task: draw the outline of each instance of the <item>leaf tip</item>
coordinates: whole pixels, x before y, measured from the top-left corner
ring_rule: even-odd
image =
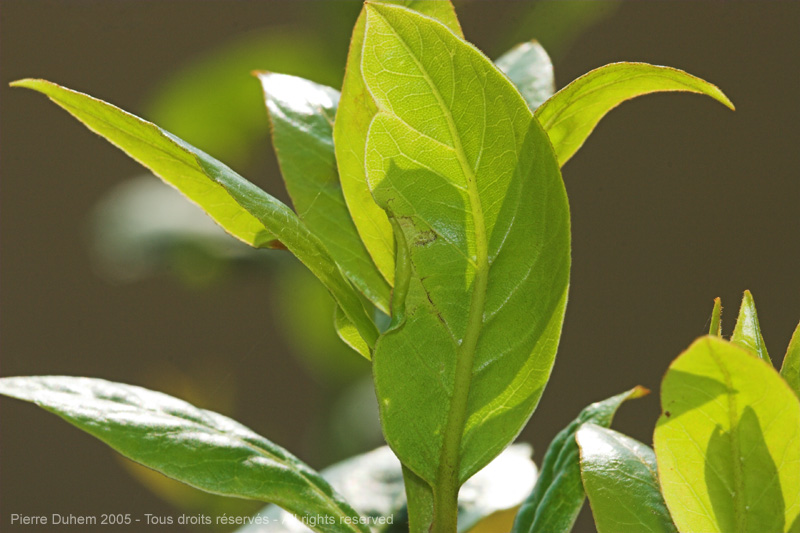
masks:
[[[651,390],[641,385],[637,385],[630,391],[629,399],[636,399],[641,398],[650,394]]]

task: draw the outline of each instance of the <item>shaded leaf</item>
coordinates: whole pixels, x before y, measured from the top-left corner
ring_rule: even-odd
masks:
[[[585,499],[585,494],[581,479],[579,449],[574,436],[583,424],[590,423],[605,427],[610,425],[617,410],[625,400],[640,398],[650,392],[646,388],[636,387],[628,391],[588,406],[565,428],[553,439],[546,452],[540,471],[539,477],[533,491],[522,505],[515,521],[512,533],[567,533],[571,530]]]
[[[678,533],[661,494],[658,480],[656,458],[652,449],[638,441],[615,431],[594,424],[588,423],[581,426],[577,433],[576,438],[580,451],[581,476],[592,510],[598,533]]]
[[[375,349],[374,374],[386,438],[403,463],[431,485],[450,492],[446,500],[453,501],[458,486],[484,466],[515,438],[537,405],[552,366],[562,324],[569,273],[569,217],[565,191],[548,140],[517,91],[486,57],[438,22],[401,7],[367,3],[367,25],[362,68],[363,76],[380,110],[371,123],[367,144],[367,177],[375,199],[397,225],[398,256],[393,305],[394,326],[381,337]]]
[[[603,116],[622,102],[644,94],[663,91],[685,91],[706,94],[734,110],[733,104],[716,86],[678,69],[639,63],[624,62],[610,64],[591,71],[575,80],[558,92],[536,110],[536,116],[550,137],[560,165],[565,164],[583,144]]]
[[[370,452],[345,460],[322,471],[321,475],[360,512],[362,516],[372,518],[373,531],[423,531],[416,527],[409,528],[405,509],[406,497],[403,481],[403,467],[388,447],[382,447]],[[473,530],[488,518],[518,506],[536,482],[537,470],[530,457],[532,448],[524,444],[511,446],[484,469],[465,484],[459,496],[459,533]],[[284,511],[273,505],[264,508],[260,514],[271,519],[269,526],[250,526],[240,529],[237,533],[307,533],[309,529]],[[380,517],[393,517],[390,524],[375,524]]]
[[[716,337],[703,337],[695,342],[671,364],[662,384],[661,400],[663,413],[656,426],[654,440],[662,491],[674,521],[680,531],[759,533],[788,531],[800,511],[800,402],[770,364],[753,356],[750,351]]]
[[[263,88],[272,126],[272,138],[283,178],[296,211],[311,231],[320,238],[333,258],[353,283],[367,298],[384,311],[388,311],[389,299],[389,286],[378,271],[362,243],[345,203],[338,177],[333,142],[333,127],[339,96],[338,91],[295,76],[263,72],[257,74]]]
[[[519,44],[498,58],[495,63],[498,68],[507,75],[512,82],[518,89],[532,112],[555,93],[555,83],[552,63],[545,50],[536,40]]]
[[[744,292],[736,325],[733,334],[731,338],[731,342],[752,351],[760,358],[771,364],[771,360],[768,354],[760,328],[754,300],[749,290]]]
[[[712,310],[711,320],[709,330],[709,335],[720,337],[722,336],[721,327],[721,317],[722,311],[721,300],[718,296],[714,301],[714,306]]]
[[[800,399],[800,323],[799,323],[792,336],[783,361],[781,371],[781,375]]]
[[[335,150],[342,189],[350,212],[363,242],[383,276],[393,285],[394,277],[394,242],[391,225],[386,214],[375,202],[367,185],[364,156],[368,128],[377,110],[374,100],[365,86],[361,71],[362,52],[366,19],[363,9],[353,29],[339,109],[334,127]],[[452,5],[449,0],[378,0],[378,2],[400,4],[438,20],[460,35],[460,28]]]
[[[91,129],[108,140],[200,206],[221,226],[233,236],[254,247],[285,247],[303,262],[323,283],[369,345],[373,344],[377,335],[377,330],[367,314],[357,293],[345,278],[321,241],[309,231],[292,210],[237,174],[225,165],[154,125],[105,102],[44,80],[27,79],[14,82],[12,86],[25,87],[43,93]]]
[[[331,516],[333,524],[319,524],[314,530],[321,532],[367,532],[367,528],[346,523],[346,518],[358,520],[358,515],[330,486],[322,477],[288,452],[227,417],[195,407],[173,397],[138,387],[95,379],[60,376],[16,377],[0,379],[0,394],[34,403],[101,440],[126,457],[194,487],[217,494],[272,502],[300,516]]]

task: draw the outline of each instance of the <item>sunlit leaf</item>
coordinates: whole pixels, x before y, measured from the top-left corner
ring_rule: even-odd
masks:
[[[696,341],[672,363],[662,383],[661,396],[663,414],[658,420],[654,440],[662,491],[674,521],[680,531],[757,533],[789,531],[800,512],[800,402],[772,366],[735,344],[710,336]]]
[[[394,279],[394,243],[392,227],[385,212],[375,203],[366,181],[364,156],[368,128],[377,110],[374,100],[365,86],[361,71],[362,55],[366,17],[363,10],[356,23],[351,40],[339,109],[334,128],[335,149],[342,189],[354,222],[363,242],[383,276],[392,284]],[[403,5],[440,21],[460,35],[460,28],[450,0],[379,0],[375,3],[394,3]]]
[[[559,91],[536,110],[536,115],[552,141],[560,165],[565,164],[583,144],[603,116],[619,104],[637,96],[660,91],[685,91],[706,94],[734,110],[733,104],[717,87],[701,79],[677,69],[640,63],[614,63],[594,70],[578,78]]]
[[[534,110],[555,93],[555,83],[552,63],[544,48],[535,40],[519,44],[497,59],[495,63],[498,68],[507,75],[512,82],[518,89],[531,110]]]
[[[642,397],[650,391],[641,387],[636,387],[628,391],[588,406],[565,428],[553,439],[546,452],[535,488],[523,504],[516,518],[512,533],[568,533],[572,528],[585,499],[585,494],[581,479],[579,448],[575,439],[575,434],[584,423],[591,423],[605,427],[610,426],[616,411],[624,401]]]
[[[275,503],[301,517],[325,516],[331,520],[316,527],[314,531],[336,533],[368,532],[367,527],[351,524],[360,517],[330,486],[321,476],[288,452],[227,417],[195,407],[176,398],[139,387],[97,379],[56,376],[40,377],[16,377],[0,379],[0,394],[36,404],[101,440],[126,457],[173,478],[208,492]]]
[[[565,191],[548,140],[517,91],[486,57],[438,22],[401,7],[368,3],[362,72],[379,109],[368,133],[366,164],[369,185],[378,204],[389,212],[397,227],[398,268],[393,298],[393,327],[381,337],[375,349],[374,374],[386,438],[403,463],[433,487],[451,492],[447,499],[453,501],[458,486],[483,467],[515,438],[537,405],[552,366],[562,324],[569,273],[569,219]]]
[[[721,319],[722,309],[721,300],[718,296],[714,301],[714,306],[712,312],[709,330],[709,335],[713,335],[719,337],[722,335],[721,328]]]
[[[43,93],[91,129],[108,140],[200,206],[221,226],[233,236],[254,247],[285,247],[301,260],[323,283],[369,345],[374,343],[377,333],[357,293],[343,275],[320,240],[312,234],[292,210],[245,179],[220,162],[156,126],[105,102],[44,80],[27,79],[14,82],[12,86],[25,87]]]
[[[783,361],[781,371],[781,375],[784,379],[800,398],[800,323],[799,323],[792,336]]]
[[[262,84],[271,121],[273,142],[284,181],[298,215],[323,242],[333,258],[353,283],[376,305],[384,311],[388,311],[389,299],[389,286],[377,270],[361,240],[351,218],[343,197],[337,170],[333,142],[333,127],[339,96],[338,91],[294,76],[262,72],[258,76]]]
[[[651,448],[618,432],[588,422],[577,431],[576,440],[580,449],[581,476],[592,510],[598,533],[677,533],[660,491],[655,454]]]
[[[771,360],[768,354],[761,331],[759,323],[754,300],[749,290],[744,292],[739,313],[733,334],[731,340],[733,343],[750,350],[760,358],[771,364]]]

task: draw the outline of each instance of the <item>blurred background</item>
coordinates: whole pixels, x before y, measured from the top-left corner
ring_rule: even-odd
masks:
[[[39,95],[6,86],[21,77],[43,77],[101,98],[155,122],[225,162],[270,193],[288,202],[268,138],[268,124],[254,68],[294,74],[336,87],[341,84],[349,37],[360,3],[344,1],[0,0],[0,375],[85,374],[154,388],[238,419],[318,468],[382,444],[366,361],[339,342],[332,329],[332,305],[325,291],[288,254],[276,251],[254,253],[225,236],[132,161]],[[753,291],[769,351],[778,365],[800,314],[800,123],[798,2],[549,2],[456,1],[465,36],[494,59],[518,42],[537,37],[552,56],[558,89],[589,70],[614,61],[641,61],[678,67],[720,86],[738,107],[735,113],[698,94],[657,94],[627,102],[604,119],[581,151],[563,169],[572,209],[573,265],[569,307],[553,377],[521,440],[532,443],[539,464],[549,440],[586,405],[641,383],[655,394],[622,407],[614,427],[649,444],[659,409],[657,390],[669,362],[706,330],[714,296],[723,297],[723,329],[730,335],[743,289]],[[178,486],[120,459],[102,444],[34,406],[0,400],[0,528],[10,532],[9,514],[226,512],[240,515],[261,507],[257,503],[216,498]],[[594,531],[587,507],[574,531]],[[147,531],[210,531],[175,525]]]

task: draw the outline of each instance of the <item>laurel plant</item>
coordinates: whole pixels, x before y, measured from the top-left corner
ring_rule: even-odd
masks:
[[[538,472],[529,459],[530,448],[512,444],[538,405],[555,360],[567,299],[571,255],[569,206],[560,171],[607,112],[627,99],[657,91],[684,91],[705,94],[732,109],[733,105],[717,87],[677,69],[640,63],[614,63],[592,71],[555,92],[551,62],[538,42],[523,43],[493,62],[465,39],[449,1],[367,1],[354,28],[342,91],[289,75],[258,72],[272,126],[273,142],[293,209],[263,191],[219,161],[156,126],[103,101],[39,78],[11,84],[40,92],[196,203],[230,235],[253,247],[289,251],[317,277],[336,301],[335,329],[357,356],[371,361],[386,447],[346,461],[319,474],[282,448],[231,419],[140,387],[81,377],[7,377],[0,380],[1,394],[38,404],[143,465],[207,492],[271,503],[244,530],[344,532],[399,531],[450,533],[464,531],[569,532],[587,493],[600,531],[799,531],[800,506],[800,342],[796,333],[780,376],[771,366],[748,294],[731,342],[720,339],[717,325],[671,364],[662,391],[663,414],[656,427],[655,451],[607,428],[620,404],[648,392],[640,386],[588,407],[554,439]]]

